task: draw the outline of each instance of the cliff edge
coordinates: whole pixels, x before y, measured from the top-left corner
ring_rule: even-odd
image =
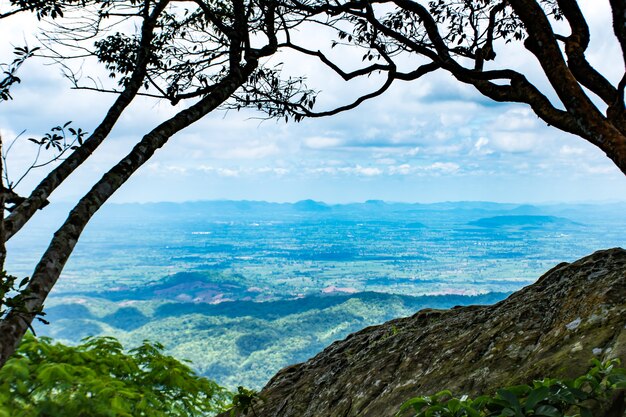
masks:
[[[459,307],[448,310],[423,310],[410,317],[398,319],[362,330],[334,343],[309,361],[285,368],[272,378],[260,394],[267,399],[255,409],[259,417],[294,417],[353,416],[376,417],[394,416],[402,402],[414,396],[431,394],[447,387],[457,394],[476,395],[493,391],[504,385],[525,382],[544,376],[572,377],[585,373],[593,356],[603,360],[617,356],[626,364],[626,249],[615,248],[598,252],[570,264],[559,264],[545,274],[534,284],[524,288],[495,305]]]

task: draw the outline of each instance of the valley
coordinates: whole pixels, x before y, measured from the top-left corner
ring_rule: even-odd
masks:
[[[259,389],[279,368],[308,359],[326,346],[362,328],[413,313],[423,308],[450,308],[457,305],[492,304],[533,281],[557,263],[573,260],[600,248],[626,246],[624,204],[536,206],[469,202],[465,203],[413,204],[374,202],[333,206],[311,201],[286,204],[260,202],[220,201],[213,202],[107,205],[86,230],[46,306],[48,326],[37,324],[36,332],[72,344],[89,335],[113,335],[130,347],[146,339],[162,342],[172,356],[190,360],[199,372],[231,388],[242,385]],[[27,264],[31,266],[64,213],[60,206],[59,215],[37,220],[26,240],[11,241],[10,272],[28,276]]]

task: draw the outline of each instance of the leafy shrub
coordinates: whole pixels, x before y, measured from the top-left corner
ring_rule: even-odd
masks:
[[[396,416],[405,415],[411,409],[416,417],[487,417],[492,416],[521,417],[530,416],[563,417],[573,416],[588,417],[593,416],[592,411],[600,410],[608,401],[614,390],[626,388],[626,370],[618,367],[620,363],[617,359],[602,363],[594,359],[588,373],[573,380],[546,379],[539,381],[534,381],[532,385],[521,385],[508,387],[500,390],[493,396],[482,396],[472,400],[465,396],[458,398],[453,397],[450,391],[446,390],[431,396],[416,397],[404,402]]]
[[[246,415],[251,410],[253,417],[258,417],[254,405],[265,400],[259,393],[254,390],[247,389],[239,385],[237,393],[233,395],[232,402],[229,408],[231,417],[239,415]]]
[[[0,417],[61,416],[67,417],[78,416],[126,416],[130,417],[145,416],[200,416],[211,415],[226,409],[232,395],[210,380],[197,376],[189,367],[172,357],[163,354],[163,345],[145,342],[140,346],[125,353],[120,343],[111,337],[85,338],[82,344],[72,347],[54,343],[48,338],[27,335],[14,355],[0,371]]]

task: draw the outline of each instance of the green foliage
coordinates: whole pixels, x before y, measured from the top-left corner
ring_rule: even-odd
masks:
[[[224,410],[231,396],[227,391],[211,381],[198,376],[186,365],[173,358],[162,353],[163,346],[146,342],[125,353],[120,343],[112,337],[86,338],[81,345],[71,347],[56,343],[47,338],[37,338],[28,334],[23,340],[17,352],[0,371],[0,417],[57,416],[71,417],[76,416],[202,416]]]
[[[259,395],[257,391],[253,390],[247,389],[239,385],[237,394],[233,395],[232,403],[229,408],[231,416],[242,414],[246,415],[250,410],[253,416],[257,416],[254,406],[256,404],[260,401],[264,401],[264,399]]]
[[[240,301],[215,304],[201,303],[175,303],[158,300],[145,301],[140,299],[154,296],[155,290],[167,294],[187,278],[187,282],[196,282],[194,276],[181,274],[181,282],[177,279],[155,287],[144,286],[145,292],[127,291],[112,291],[106,294],[120,295],[120,299],[135,300],[131,306],[120,307],[119,303],[83,295],[85,304],[77,304],[75,296],[49,298],[45,312],[52,325],[34,327],[41,334],[66,342],[77,343],[86,335],[116,334],[124,345],[135,346],[145,339],[167,341],[168,353],[174,356],[190,359],[198,372],[235,391],[238,385],[259,389],[280,369],[291,364],[304,361],[318,353],[331,343],[365,327],[385,322],[396,317],[407,316],[425,307],[448,308],[461,304],[493,303],[502,299],[504,294],[492,294],[475,297],[453,296],[415,297],[370,293],[321,297],[313,296],[299,299],[262,302]],[[239,290],[231,276],[209,275],[230,298],[232,288]],[[394,337],[393,326],[387,336]]]
[[[49,323],[40,316],[46,315],[39,309],[34,312],[26,312],[26,303],[30,296],[30,292],[26,287],[29,281],[28,277],[24,278],[17,284],[18,277],[7,274],[6,271],[0,271],[0,319],[3,319],[8,313],[12,311],[23,314],[32,314],[40,321],[46,324]]]
[[[626,388],[626,370],[618,367],[620,361],[616,359],[602,363],[594,359],[589,372],[573,380],[546,379],[539,381],[534,381],[532,385],[520,385],[503,388],[491,396],[482,396],[472,400],[465,396],[458,398],[453,397],[450,391],[444,390],[432,396],[415,397],[403,403],[397,416],[406,415],[407,411],[412,410],[415,417],[478,417],[499,416],[522,417],[529,416],[562,417],[574,416],[579,417],[591,417],[594,410],[601,409],[614,390]]]
[[[0,71],[2,71],[4,78],[0,79],[0,102],[12,99],[10,92],[12,85],[20,83],[21,79],[16,74],[21,66],[28,58],[32,57],[39,48],[37,47],[30,49],[26,46],[22,47],[15,47],[14,50],[15,59],[9,64],[4,64],[0,63]]]
[[[73,121],[68,121],[63,125],[56,126],[51,129],[51,132],[45,134],[41,139],[29,138],[28,140],[47,150],[51,148],[60,152],[64,152],[69,149],[76,150],[78,146],[83,144],[84,137],[89,133],[80,128],[76,129],[70,126]]]
[[[35,13],[38,19],[41,19],[48,16],[53,19],[63,17],[63,8],[76,2],[72,0],[66,0],[62,2],[55,0],[10,0],[10,4],[23,11],[29,11]]]

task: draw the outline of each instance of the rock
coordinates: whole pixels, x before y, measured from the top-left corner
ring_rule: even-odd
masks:
[[[626,250],[616,248],[595,253],[571,264],[559,264],[534,283],[493,306],[473,306],[443,310],[423,310],[410,317],[367,328],[333,344],[307,362],[285,368],[272,378],[261,393],[266,401],[254,408],[258,417],[296,417],[353,416],[376,417],[393,416],[405,400],[418,395],[428,395],[448,387],[457,395],[468,394],[472,396],[492,392],[504,385],[526,382],[545,376],[574,377],[586,371],[594,355],[602,360],[618,357],[626,364]]]

